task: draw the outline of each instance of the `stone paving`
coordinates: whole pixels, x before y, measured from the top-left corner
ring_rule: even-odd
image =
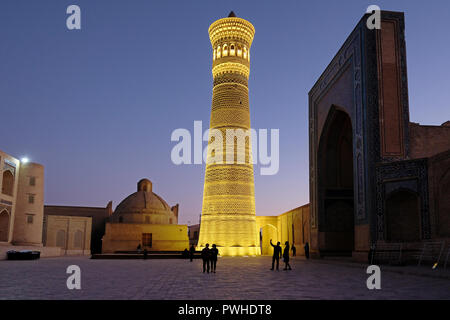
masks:
[[[405,274],[381,270],[381,290],[368,290],[366,286],[367,277],[365,265],[350,265],[292,258],[293,271],[270,271],[271,257],[219,257],[217,274],[202,274],[201,269],[201,260],[195,260],[191,263],[187,260],[92,260],[86,257],[62,257],[60,258],[45,258],[34,261],[0,261],[0,299],[227,299],[255,299],[259,300],[274,299],[450,299],[450,280]],[[67,275],[65,269],[70,265],[78,265],[81,269],[81,290],[68,290],[66,286]]]

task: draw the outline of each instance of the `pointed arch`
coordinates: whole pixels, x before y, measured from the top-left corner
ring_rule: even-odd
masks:
[[[353,140],[352,125],[350,116],[343,108],[333,105],[330,109],[320,137],[317,159],[318,163],[318,189],[319,201],[318,205],[319,227],[319,231],[322,235],[319,247],[322,255],[331,255],[340,254],[351,255],[354,248],[354,197],[353,182],[354,178],[353,161]]]
[[[13,173],[9,170],[5,170],[3,173],[2,186],[2,193],[6,195],[12,196],[13,195],[14,183],[14,177]]]
[[[5,242],[7,242],[9,237],[9,233],[10,217],[9,211],[7,209],[4,209],[0,210],[0,241]]]

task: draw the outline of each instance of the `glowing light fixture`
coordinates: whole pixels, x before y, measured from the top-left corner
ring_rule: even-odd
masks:
[[[26,157],[22,157],[20,161],[23,163],[28,163],[29,161],[30,160]]]

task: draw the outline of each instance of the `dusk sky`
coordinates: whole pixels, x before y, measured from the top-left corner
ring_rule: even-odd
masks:
[[[180,204],[180,224],[197,224],[202,204],[204,165],[174,165],[169,157],[175,143],[170,140],[172,130],[185,128],[193,132],[194,120],[202,120],[204,130],[209,127],[212,87],[212,51],[207,30],[213,21],[227,16],[231,10],[254,25],[257,32],[251,49],[250,98],[251,126],[256,129],[280,129],[280,168],[278,174],[271,176],[260,176],[259,166],[255,166],[256,215],[277,215],[309,202],[308,149],[308,92],[369,6],[375,4],[386,10],[405,12],[410,114],[410,121],[438,125],[450,119],[450,91],[448,85],[450,66],[450,1],[285,1],[156,1],[46,0],[32,1],[2,0],[0,4],[0,118],[0,149],[18,158],[25,156],[45,166],[45,203],[55,205],[104,206],[112,199],[114,209],[123,198],[136,191],[136,182],[145,177],[153,181],[153,191],[161,196],[171,205]],[[72,4],[80,5],[82,19],[81,30],[66,29],[66,8]]]

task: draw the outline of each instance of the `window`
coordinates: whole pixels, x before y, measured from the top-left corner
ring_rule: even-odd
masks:
[[[198,231],[194,231],[194,239],[198,239]]]
[[[231,56],[235,56],[235,47],[233,43],[230,47],[230,54]]]
[[[33,204],[35,199],[35,194],[29,194],[28,197],[28,202],[29,204]]]
[[[222,47],[218,46],[217,51],[217,58],[220,58],[221,56],[221,48]]]
[[[152,233],[143,233],[142,236],[142,243],[144,247],[152,247]]]
[[[29,185],[31,186],[35,186],[36,182],[36,178],[32,176],[33,177],[29,177]]]
[[[3,172],[2,191],[2,193],[7,195],[12,196],[13,194],[14,181],[14,177],[11,171],[9,170],[7,170]]]
[[[223,47],[222,56],[228,56],[228,48],[227,44],[224,44]]]
[[[26,215],[27,221],[28,224],[32,224],[33,222],[34,215],[30,214],[28,214]]]

